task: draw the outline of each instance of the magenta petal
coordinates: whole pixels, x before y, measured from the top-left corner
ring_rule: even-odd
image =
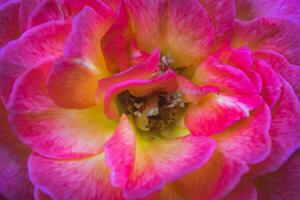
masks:
[[[33,187],[29,179],[27,171],[27,159],[30,153],[30,149],[19,141],[17,137],[13,133],[10,129],[9,124],[7,120],[7,115],[4,106],[0,100],[0,200],[1,198],[1,194],[8,199],[33,199]]]
[[[121,118],[119,125],[114,134],[105,147],[106,159],[107,163],[112,169],[111,179],[114,186],[122,187],[125,197],[133,197],[140,198],[145,196],[154,191],[161,189],[165,184],[178,178],[183,175],[200,167],[207,162],[213,151],[215,144],[210,138],[189,136],[174,140],[164,140],[156,137],[151,140],[147,138],[142,138],[142,133],[137,133],[127,116],[123,115]]]
[[[3,5],[0,5],[0,48],[10,41],[17,38],[19,35],[19,25],[18,20],[20,3],[17,1],[11,1]]]
[[[29,69],[46,60],[53,59],[59,57],[63,52],[64,41],[66,37],[70,30],[70,26],[68,23],[60,22],[56,21],[32,28],[25,33],[18,39],[11,42],[7,45],[1,50],[0,71],[0,91],[1,97],[5,103],[7,103],[14,81],[24,72]]]
[[[257,200],[257,191],[253,183],[242,183],[240,182],[234,189],[233,191],[232,191],[227,195],[223,198],[221,199],[224,200],[242,200],[240,199],[247,200]],[[261,199],[264,200],[266,199]]]
[[[255,180],[255,184],[258,192],[258,199],[264,200],[267,199],[297,200],[299,199],[299,194],[300,186],[299,182],[300,178],[300,151],[298,150],[276,171],[272,173],[262,176]]]
[[[287,82],[283,80],[283,85],[281,97],[272,112],[272,120],[270,130],[270,135],[272,144],[272,148],[269,156],[265,160],[258,164],[254,166],[251,174],[255,177],[262,174],[278,169],[283,162],[288,159],[288,158],[296,149],[300,147],[300,103],[291,86]]]
[[[44,193],[52,199],[68,200],[73,199],[73,200],[92,199],[118,200],[122,200],[121,191],[118,189],[111,186],[109,178],[110,169],[106,167],[104,160],[104,155],[102,154],[86,158],[75,160],[54,160],[42,157],[36,154],[31,154],[28,162],[29,168],[29,172],[31,180],[34,184],[37,187]]]

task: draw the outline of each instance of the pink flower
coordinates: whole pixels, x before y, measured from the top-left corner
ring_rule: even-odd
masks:
[[[298,199],[300,181],[300,55],[300,4],[298,0],[204,0],[46,0],[42,1],[24,0],[0,1],[0,194],[7,199],[109,200],[114,199],[210,200]]]

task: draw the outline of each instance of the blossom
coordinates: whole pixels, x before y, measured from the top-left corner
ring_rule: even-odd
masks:
[[[223,199],[297,199],[297,192],[299,188],[300,104],[299,100],[300,90],[299,24],[299,2],[295,0],[260,1],[246,0],[199,0],[83,0],[73,1],[69,0],[55,1],[3,0],[0,4],[0,91],[1,102],[0,153],[0,194],[9,199],[198,199],[202,200]]]

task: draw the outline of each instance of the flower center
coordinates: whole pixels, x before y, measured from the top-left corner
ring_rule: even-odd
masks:
[[[186,107],[183,101],[179,92],[169,93],[160,93],[144,98],[139,98],[132,95],[127,91],[119,94],[119,100],[122,105],[123,112],[128,115],[132,116],[138,129],[145,131],[155,130],[156,131],[161,131],[176,122],[176,113],[181,113],[184,109]]]

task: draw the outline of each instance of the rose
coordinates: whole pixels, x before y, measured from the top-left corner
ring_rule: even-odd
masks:
[[[299,159],[299,122],[300,116],[299,97],[299,60],[298,56],[299,40],[296,33],[299,28],[299,3],[292,1],[275,2],[259,1],[145,1],[104,2],[103,1],[45,1],[41,2],[27,1],[10,1],[2,3],[0,11],[1,29],[0,93],[3,104],[1,111],[1,179],[0,192],[9,199],[31,199],[34,191],[35,198],[72,199],[111,199],[134,198],[167,199],[257,199],[297,199]]]

